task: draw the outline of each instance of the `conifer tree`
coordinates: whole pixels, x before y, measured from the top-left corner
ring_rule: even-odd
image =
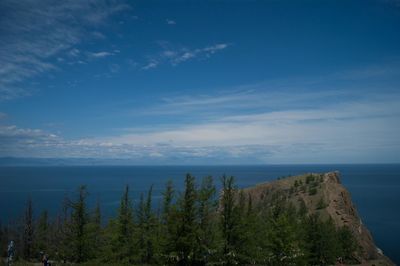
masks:
[[[152,210],[152,194],[153,186],[151,186],[147,194],[146,202],[144,198],[143,192],[141,195],[137,213],[138,219],[138,245],[139,255],[141,263],[148,264],[152,262],[154,257],[155,241],[155,229],[156,231],[155,217]]]
[[[197,230],[198,230],[196,222],[196,199],[195,178],[189,174],[187,174],[185,180],[185,189],[184,193],[183,198],[180,199],[179,219],[177,222],[177,236],[176,244],[175,248],[178,255],[178,265],[189,265],[195,262],[195,251],[197,243],[197,237],[198,239]]]
[[[328,219],[327,221],[321,221],[318,215],[314,214],[308,218],[307,233],[308,254],[309,254],[308,262],[313,265],[331,265],[335,263],[338,256],[340,252],[336,234],[335,224],[334,226],[332,219]]]
[[[49,228],[48,213],[47,211],[43,211],[39,217],[37,226],[35,232],[35,236],[36,248],[38,252],[43,252],[47,251],[48,253],[49,235]]]
[[[238,197],[237,202],[234,206],[233,212],[233,216],[235,223],[232,229],[231,246],[234,252],[238,262],[241,264],[245,264],[249,261],[251,252],[250,241],[250,234],[249,236],[250,231],[248,225],[248,221],[246,213],[247,213],[246,206],[247,203],[245,194],[243,190],[238,191]]]
[[[257,210],[253,205],[252,195],[248,193],[247,198],[247,209],[245,217],[245,223],[246,233],[245,238],[247,247],[245,251],[245,255],[247,256],[248,262],[250,264],[263,263],[263,252],[262,248],[264,240],[262,236],[263,228],[265,225],[263,220],[260,220]]]
[[[101,251],[102,246],[104,245],[103,240],[102,224],[101,210],[99,201],[97,201],[95,209],[93,214],[91,215],[89,224],[88,225],[89,236],[90,246],[90,255],[89,253],[90,258],[95,258],[99,256]]]
[[[121,198],[121,200],[116,223],[116,238],[113,242],[112,248],[113,254],[116,258],[115,259],[120,262],[126,263],[132,263],[134,259],[134,236],[133,232],[134,228],[133,219],[133,210],[131,202],[129,195],[129,187],[130,186],[126,185],[123,195]]]
[[[176,207],[177,207],[173,202],[175,194],[172,181],[170,179],[166,185],[165,192],[163,192],[163,197],[161,221],[161,234],[162,236],[161,241],[162,257],[165,264],[175,264],[176,260],[176,252],[175,248],[177,236],[177,229],[178,213]]]
[[[203,178],[201,186],[198,193],[198,210],[199,230],[198,257],[207,262],[212,254],[216,252],[216,247],[215,245],[217,229],[215,225],[216,211],[218,204],[215,196],[216,192],[216,189],[213,183],[213,180],[211,176],[208,176]]]
[[[152,185],[149,190],[147,194],[146,205],[145,203],[144,213],[145,221],[144,225],[145,239],[144,247],[145,249],[143,262],[147,264],[149,264],[153,261],[155,245],[155,238],[154,240],[156,226],[155,225],[155,218],[154,214],[152,210],[152,197],[153,185]]]
[[[352,263],[357,262],[354,257],[354,254],[358,251],[359,247],[358,246],[357,241],[348,226],[345,225],[338,229],[337,233],[339,245],[339,255],[344,263]]]
[[[145,217],[145,207],[144,196],[142,192],[140,195],[139,205],[137,207],[137,223],[138,221],[137,228],[137,246],[139,253],[140,260],[142,263],[145,259],[145,249],[146,251],[145,245],[146,239],[146,235],[145,222],[146,224]]]
[[[88,223],[88,216],[86,204],[87,191],[85,186],[80,186],[78,193],[78,197],[76,202],[69,202],[72,210],[71,215],[71,232],[70,239],[72,255],[73,260],[78,263],[86,261],[88,257],[88,236],[86,227]]]
[[[66,195],[63,200],[60,214],[57,217],[53,226],[53,230],[51,236],[49,240],[49,244],[47,248],[49,250],[56,250],[56,260],[66,261],[67,259],[72,257],[71,246],[71,214],[70,216],[71,206],[70,201]],[[40,250],[43,251],[48,251],[46,250]]]
[[[274,265],[279,265],[283,266],[288,265],[301,265],[301,257],[303,253],[301,246],[298,232],[295,223],[286,212],[278,212],[277,215],[271,215],[271,216],[267,224],[267,242],[269,252],[268,256],[268,260],[269,264]]]
[[[163,224],[167,224],[170,215],[174,193],[173,184],[171,180],[170,179],[167,183],[165,192],[163,194],[163,209],[162,222]]]
[[[24,219],[23,243],[23,256],[25,259],[29,259],[32,257],[33,249],[34,227],[33,216],[33,212],[32,201],[30,197],[27,202]]]
[[[238,224],[237,216],[235,214],[235,198],[237,194],[237,190],[234,185],[234,179],[232,176],[227,178],[224,174],[222,181],[223,189],[222,187],[221,208],[222,208],[220,216],[221,222],[220,221],[221,226],[223,241],[223,247],[222,251],[223,259],[225,265],[232,265],[237,264],[236,256],[235,251],[235,231]]]

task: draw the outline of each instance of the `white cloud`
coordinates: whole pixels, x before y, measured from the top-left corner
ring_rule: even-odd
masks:
[[[0,27],[2,34],[0,41],[0,85],[0,99],[10,99],[30,94],[30,88],[25,87],[25,81],[57,68],[56,62],[62,63],[52,59],[62,58],[63,54],[78,58],[80,51],[74,47],[89,35],[88,31],[92,28],[98,28],[110,16],[129,7],[122,2],[101,0],[69,1],[56,2],[48,0],[41,1],[27,0],[16,1],[5,0],[0,2],[0,10],[2,10],[2,20]]]
[[[151,60],[151,61],[147,63],[147,64],[142,67],[143,70],[148,70],[154,68],[156,68],[159,64],[159,62],[155,60]]]
[[[146,70],[154,68],[158,66],[162,63],[168,63],[174,66],[184,62],[198,58],[202,59],[207,58],[219,51],[226,49],[230,45],[226,43],[222,43],[204,47],[204,48],[191,49],[187,48],[173,49],[169,47],[164,42],[163,46],[164,50],[157,55],[150,57],[149,61],[141,69]]]
[[[124,133],[114,136],[86,140],[91,143],[106,142],[116,145],[153,146],[160,142],[168,145],[172,157],[176,148],[192,149],[193,153],[211,147],[214,153],[219,149],[226,151],[244,150],[245,158],[256,158],[260,161],[277,163],[288,162],[344,162],[348,160],[353,162],[396,161],[400,148],[398,136],[400,132],[399,110],[400,94],[396,92],[361,90],[351,90],[346,87],[341,90],[328,90],[315,93],[311,90],[295,93],[296,89],[284,92],[263,92],[250,90],[212,95],[194,95],[165,99],[163,105],[150,111],[147,115],[171,115],[173,123],[169,125],[124,129]],[[182,123],[177,122],[177,118],[190,113],[190,121]],[[146,112],[137,115],[145,116]],[[196,116],[197,111],[202,115]],[[171,113],[165,113],[172,109]],[[238,110],[233,110],[238,106]]]
[[[72,49],[67,53],[71,56],[74,57],[76,57],[80,55],[80,51],[81,50],[74,48]]]
[[[72,140],[68,141],[59,136],[36,129],[23,129],[13,126],[0,127],[0,155],[7,156],[64,157],[127,158],[137,163],[189,163],[193,162],[206,163],[264,163],[369,162],[387,162],[390,155],[395,162],[399,155],[400,143],[398,136],[400,134],[399,111],[394,112],[399,96],[390,99],[372,100],[328,106],[320,105],[310,110],[287,110],[236,116],[226,116],[207,123],[199,122],[192,125],[172,125],[168,128],[151,128],[146,131],[141,128],[131,128],[130,132],[112,136]]]
[[[174,57],[170,60],[173,65],[176,65],[191,59],[198,57],[208,57],[217,52],[218,51],[225,49],[230,45],[224,43],[222,44],[218,44],[210,46],[204,47],[206,48],[194,49],[195,50],[184,49]]]
[[[114,55],[114,53],[105,51],[99,51],[101,52],[88,53],[89,55],[89,57],[96,58],[103,58],[108,57]]]
[[[368,82],[361,88],[358,79],[353,83],[342,82],[345,75],[339,75],[340,90],[336,88],[330,78],[322,77],[318,82],[305,80],[303,85],[297,81],[279,85],[266,82],[242,86],[213,93],[163,98],[158,106],[152,106],[135,114],[148,121],[146,126],[141,126],[125,129],[115,129],[114,134],[81,139],[66,140],[59,135],[37,129],[23,129],[13,126],[0,126],[0,156],[70,157],[127,158],[136,163],[289,163],[398,162],[400,147],[400,109],[398,105],[400,98],[400,92],[379,85],[370,87]],[[323,88],[326,83],[330,84],[333,88]],[[318,85],[319,91],[315,91],[313,85]],[[306,90],[303,86],[311,86]],[[183,123],[180,118],[186,119]]]

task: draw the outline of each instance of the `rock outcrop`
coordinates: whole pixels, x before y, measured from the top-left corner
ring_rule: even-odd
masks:
[[[351,199],[350,194],[345,187],[341,184],[339,172],[331,172],[323,174],[311,173],[299,176],[294,176],[282,178],[268,183],[263,183],[253,187],[245,189],[245,192],[252,196],[252,200],[256,203],[267,202],[273,202],[272,198],[279,194],[299,209],[301,204],[306,207],[308,214],[318,213],[322,219],[327,219],[332,218],[336,226],[340,227],[346,225],[352,232],[361,247],[360,251],[356,255],[357,259],[361,265],[394,265],[382,252],[375,244],[370,233],[363,223]]]

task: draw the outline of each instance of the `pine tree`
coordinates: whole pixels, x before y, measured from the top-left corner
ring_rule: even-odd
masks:
[[[72,209],[71,216],[71,232],[70,239],[71,243],[72,259],[78,263],[86,261],[88,257],[88,233],[86,227],[88,223],[88,216],[86,204],[87,191],[85,186],[80,186],[78,193],[78,197],[76,202],[69,202]]]
[[[210,256],[216,253],[216,231],[217,229],[215,225],[216,211],[218,204],[215,196],[216,192],[216,189],[213,183],[213,180],[211,176],[206,176],[208,177],[203,178],[202,183],[200,189],[198,193],[198,209],[199,231],[199,240],[197,253],[197,257],[206,263],[209,260]]]
[[[129,186],[127,185],[123,194],[121,201],[116,224],[116,238],[113,244],[112,250],[116,260],[120,262],[128,262],[132,263],[134,259],[133,242],[134,238],[133,232],[134,228],[133,219],[133,211],[131,203],[129,196]]]
[[[263,242],[266,240],[262,237],[265,225],[264,221],[260,216],[257,209],[253,206],[253,202],[252,195],[248,193],[247,198],[247,209],[245,217],[245,236],[246,248],[244,253],[248,260],[248,264],[254,264],[263,263]]]
[[[49,244],[46,250],[40,250],[43,251],[48,251],[55,250],[55,258],[65,262],[67,259],[72,257],[71,238],[72,233],[71,218],[70,211],[71,213],[71,206],[70,201],[66,195],[63,200],[60,214],[57,217],[52,227],[53,230],[49,234]]]
[[[224,264],[227,265],[232,265],[237,264],[237,261],[235,251],[235,230],[238,223],[237,218],[234,211],[235,207],[235,198],[237,194],[237,190],[234,185],[234,179],[232,176],[227,178],[224,174],[222,181],[223,189],[222,187],[221,208],[222,208],[220,216],[221,222],[220,221],[223,240],[223,248],[222,252]]]
[[[246,214],[247,214],[246,206],[248,203],[246,200],[245,192],[241,189],[238,194],[237,204],[235,204],[233,211],[233,218],[235,223],[232,229],[231,246],[234,252],[238,262],[241,264],[247,264],[250,260],[251,252],[253,247],[251,247],[250,242],[251,237],[255,237],[249,235],[250,231],[248,218]]]
[[[24,219],[23,243],[23,257],[28,260],[32,257],[33,249],[34,228],[33,219],[33,213],[32,200],[29,198],[27,202],[25,214]]]
[[[321,221],[319,217],[315,214],[308,217],[307,232],[307,236],[308,252],[309,256],[308,260],[310,264],[315,265],[331,265],[335,263],[340,251],[338,244],[335,226],[331,218],[326,221]]]
[[[175,247],[177,252],[179,265],[189,265],[195,262],[195,251],[197,243],[197,237],[198,239],[197,230],[198,230],[196,220],[196,199],[195,178],[187,173],[185,181],[185,189],[184,193],[183,198],[180,199],[180,206],[178,219],[177,223],[177,238]]]
[[[308,211],[305,201],[302,199],[300,199],[299,208],[298,207],[298,212],[297,212],[299,217],[302,218],[306,217],[306,216],[308,212]]]
[[[49,228],[48,213],[47,211],[43,211],[40,216],[38,222],[35,232],[36,248],[38,252],[36,253],[43,252],[48,252],[49,238]]]
[[[147,194],[147,198],[144,206],[143,207],[144,221],[143,228],[144,236],[143,257],[142,261],[146,264],[150,264],[153,261],[155,245],[155,240],[154,238],[156,225],[155,227],[155,217],[152,210],[152,196],[153,186],[151,186]]]
[[[170,179],[167,183],[165,192],[163,194],[163,209],[162,222],[163,224],[167,224],[168,223],[168,219],[171,211],[171,207],[174,196],[174,193],[173,184],[171,180]]]
[[[146,221],[145,214],[145,206],[144,195],[145,194],[141,193],[138,207],[137,208],[137,219],[138,223],[137,226],[138,231],[137,240],[137,248],[139,252],[140,262],[144,262],[146,257],[145,255],[146,249],[145,245],[146,239],[146,230],[145,225]]]
[[[355,237],[348,226],[343,226],[337,230],[337,233],[339,245],[339,255],[344,263],[353,263],[357,262],[354,255],[358,250],[359,249],[357,241]]]
[[[101,228],[102,217],[101,214],[100,202],[98,200],[96,206],[93,219],[93,223],[99,228]]]
[[[100,205],[99,201],[98,200],[93,214],[91,215],[89,224],[88,225],[88,230],[90,245],[90,249],[89,256],[91,259],[96,258],[100,255],[101,249],[103,245],[103,240],[102,221]]]
[[[173,202],[175,194],[172,181],[170,179],[166,185],[165,192],[163,192],[163,197],[161,221],[161,247],[162,251],[161,251],[164,264],[175,264],[177,260],[176,252],[175,247],[177,236],[177,227],[178,215],[177,206]]]
[[[269,253],[267,257],[269,264],[274,265],[284,266],[289,265],[302,265],[302,258],[303,252],[301,248],[299,233],[297,230],[296,223],[287,212],[281,210],[274,213],[275,214],[271,214],[267,223],[267,245]]]
[[[156,225],[155,221],[155,217],[152,211],[152,194],[153,186],[151,186],[147,194],[146,202],[144,198],[143,192],[141,195],[137,213],[138,219],[138,245],[139,255],[141,263],[148,264],[152,262],[154,257],[155,235]]]
[[[323,195],[318,202],[316,208],[318,210],[326,208],[328,205],[325,201],[323,197]]]

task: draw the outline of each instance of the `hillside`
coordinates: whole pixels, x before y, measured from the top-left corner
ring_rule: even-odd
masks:
[[[361,248],[356,257],[360,264],[365,265],[394,265],[375,244],[371,235],[359,216],[356,208],[351,199],[351,196],[347,189],[341,184],[339,172],[331,172],[323,174],[310,173],[298,176],[285,177],[272,182],[263,183],[243,190],[249,195],[258,206],[262,205],[265,209],[265,203],[272,203],[278,194],[297,208],[305,208],[308,214],[317,214],[323,219],[332,219],[337,227],[347,226],[356,238]]]

